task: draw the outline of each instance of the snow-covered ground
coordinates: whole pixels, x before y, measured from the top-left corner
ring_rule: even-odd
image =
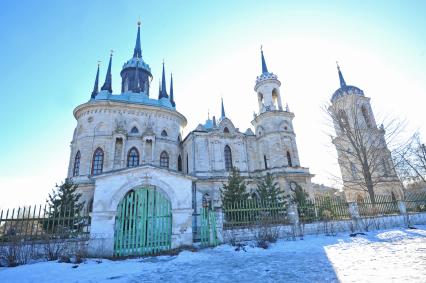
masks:
[[[71,282],[230,282],[358,282],[426,282],[426,226],[418,226],[419,229],[394,229],[369,233],[365,236],[350,237],[345,234],[333,237],[321,236],[307,236],[304,240],[290,241],[281,240],[266,250],[248,247],[246,251],[235,251],[233,247],[226,245],[194,252],[185,251],[176,256],[163,256],[151,258],[116,261],[104,260],[100,263],[94,260],[78,265],[53,262],[43,262],[12,268],[0,268],[0,282],[58,282],[62,283]]]

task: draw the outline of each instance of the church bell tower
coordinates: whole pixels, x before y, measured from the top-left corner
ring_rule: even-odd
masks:
[[[258,170],[265,170],[275,168],[284,168],[299,167],[300,165],[298,153],[292,121],[294,117],[293,113],[289,111],[288,107],[283,109],[280,90],[281,84],[276,75],[268,71],[264,54],[261,48],[261,61],[262,73],[257,77],[254,89],[258,99],[259,112],[255,114],[252,124],[255,128],[255,132],[257,140],[258,149],[257,158],[258,162],[257,167]]]

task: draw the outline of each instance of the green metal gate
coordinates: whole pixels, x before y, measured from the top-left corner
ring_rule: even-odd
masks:
[[[216,246],[218,245],[218,241],[216,223],[216,217],[215,212],[208,207],[203,207],[201,210],[200,236],[200,238],[201,246],[205,247],[210,246]]]
[[[114,255],[118,257],[127,256],[138,256],[154,254],[171,249],[172,220],[171,203],[162,193],[155,189],[151,188],[140,188],[129,192],[120,202],[118,206],[115,225],[115,232]]]

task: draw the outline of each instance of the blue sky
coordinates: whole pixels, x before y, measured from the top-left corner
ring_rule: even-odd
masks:
[[[418,128],[426,137],[423,114],[426,97],[426,1],[303,1],[232,1],[152,1],[1,1],[0,6],[0,90],[1,96],[0,113],[2,137],[0,147],[0,207],[18,204],[40,203],[55,184],[65,177],[68,164],[70,142],[75,124],[72,112],[75,107],[89,99],[95,75],[97,61],[101,60],[101,82],[104,78],[109,52],[113,48],[113,91],[119,91],[121,65],[132,56],[136,32],[136,21],[141,17],[143,58],[151,67],[154,75],[153,90],[157,90],[161,61],[165,60],[167,73],[173,72],[177,109],[189,119],[186,133],[207,118],[207,112],[219,114],[220,97],[224,98],[227,115],[243,131],[250,126],[253,111],[257,109],[257,101],[253,89],[255,77],[260,73],[259,46],[263,44],[269,70],[277,74],[282,82],[283,102],[288,104],[296,116],[294,122],[302,165],[310,168],[316,182],[330,184],[330,174],[339,174],[321,108],[338,86],[335,61],[339,61],[347,82],[358,86],[371,98],[374,112],[379,116],[392,115],[406,119],[409,124],[407,135]]]

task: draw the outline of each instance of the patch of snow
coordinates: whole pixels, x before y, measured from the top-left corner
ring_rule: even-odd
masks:
[[[339,235],[335,237],[321,236],[306,236],[304,240],[290,241],[281,240],[274,244],[267,250],[248,246],[245,251],[236,252],[234,246],[222,245],[215,248],[202,250],[198,252],[183,251],[177,256],[163,256],[148,258],[114,261],[103,259],[100,264],[95,258],[78,265],[53,262],[41,262],[13,268],[0,268],[0,282],[59,282],[63,283],[72,282],[231,282],[374,282],[426,282],[426,226],[419,226],[419,229],[393,229],[384,231],[370,232],[365,236],[350,237],[346,235]]]

